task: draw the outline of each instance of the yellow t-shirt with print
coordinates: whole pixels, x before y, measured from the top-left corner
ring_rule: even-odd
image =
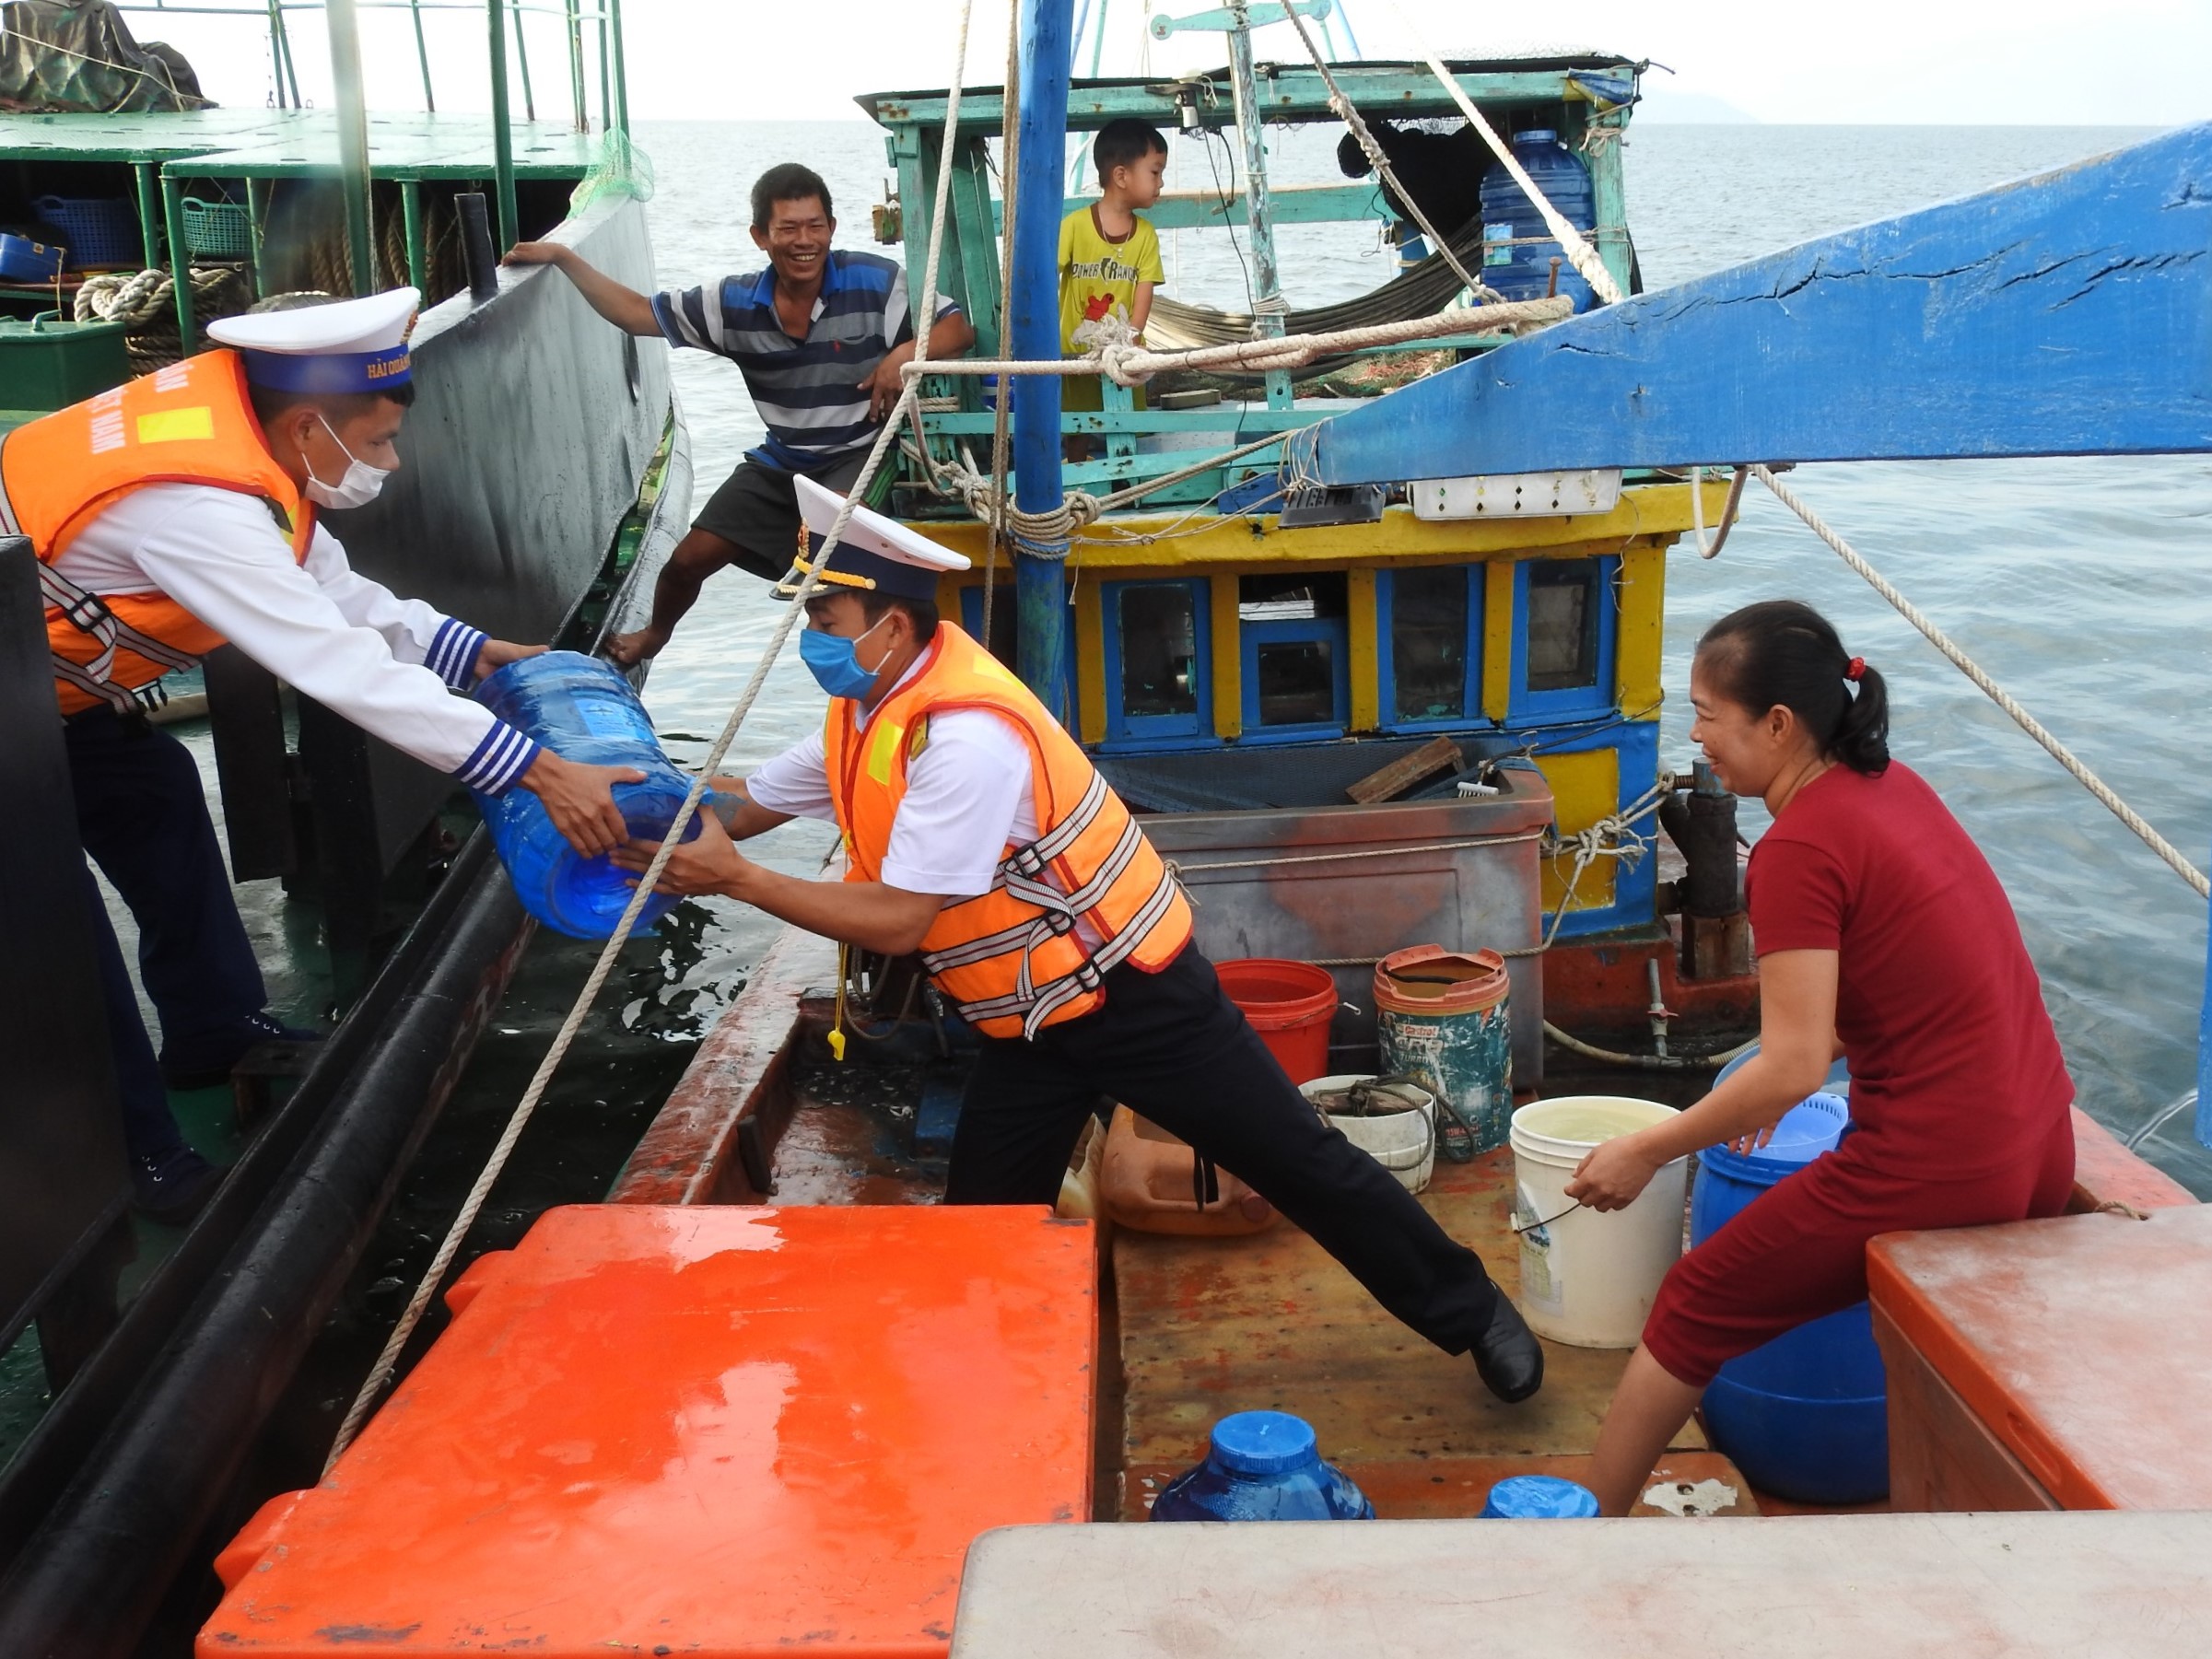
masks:
[[[1119,242],[1108,240],[1099,229],[1093,207],[1088,205],[1066,216],[1060,228],[1059,248],[1061,337],[1064,356],[1086,356],[1094,342],[1077,335],[1084,323],[1117,313],[1126,324],[1129,320],[1138,283],[1162,284],[1165,278],[1156,230],[1142,216],[1135,216],[1131,232]]]

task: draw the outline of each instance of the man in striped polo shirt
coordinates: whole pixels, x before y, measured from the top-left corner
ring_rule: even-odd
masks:
[[[849,491],[884,418],[903,390],[899,371],[916,351],[904,269],[890,257],[831,248],[836,227],[829,191],[816,172],[787,162],[764,172],[752,191],[752,239],[769,262],[767,269],[706,286],[647,297],[594,270],[570,248],[551,242],[520,243],[506,255],[506,263],[557,265],[602,316],[634,334],[714,352],[735,360],[768,433],[701,509],[659,576],[650,624],[608,642],[608,655],[626,665],[659,652],[710,575],[731,564],[773,582],[788,570],[801,530],[792,478],[805,474],[841,495]],[[941,298],[929,341],[932,359],[960,355],[973,344],[974,332],[953,301]]]

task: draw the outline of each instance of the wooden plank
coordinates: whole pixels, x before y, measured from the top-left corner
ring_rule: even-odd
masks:
[[[1460,747],[1447,737],[1440,736],[1350,785],[1344,791],[1350,800],[1360,804],[1393,800],[1439,772],[1462,770],[1467,763]]]
[[[2212,450],[2212,400],[2206,400],[2202,333],[2212,268],[2212,123],[2181,130],[2096,160],[1822,239],[1677,286],[1580,315],[1328,421],[1320,427],[1313,475],[1333,486],[1464,473],[1473,454],[1492,473],[1722,462]]]
[[[1902,1334],[1887,1314],[1877,1308],[1873,1317],[1875,1337],[1882,1353],[1889,1384],[1890,1506],[1897,1513],[2058,1510],[2059,1504]]]

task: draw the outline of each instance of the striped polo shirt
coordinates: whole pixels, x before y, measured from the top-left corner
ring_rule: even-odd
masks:
[[[683,291],[664,290],[652,298],[654,315],[670,344],[712,351],[736,362],[768,434],[767,443],[748,452],[748,458],[785,471],[810,471],[867,447],[878,428],[861,383],[891,348],[913,336],[905,272],[896,261],[878,254],[832,249],[804,340],[788,334],[774,307],[774,268]],[[956,303],[940,297],[939,319],[959,310]]]

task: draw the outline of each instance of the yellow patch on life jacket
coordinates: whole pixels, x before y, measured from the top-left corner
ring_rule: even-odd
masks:
[[[907,759],[909,765],[922,754],[926,748],[930,738],[930,722],[926,714],[915,722],[907,747]]]
[[[868,776],[878,784],[887,784],[895,754],[907,730],[904,726],[889,721],[878,721],[869,735],[865,769]]]
[[[135,424],[136,439],[142,446],[175,441],[205,440],[214,437],[213,410],[206,405],[170,410],[158,410],[138,415]]]

